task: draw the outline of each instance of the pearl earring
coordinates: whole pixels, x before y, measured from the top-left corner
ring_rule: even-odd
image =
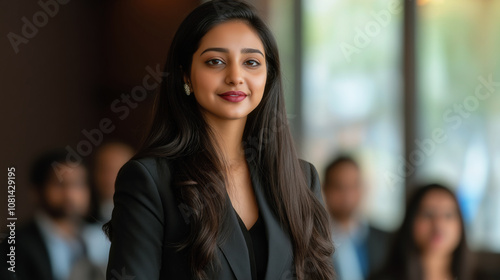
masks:
[[[186,93],[187,96],[189,96],[191,92],[189,85],[186,83],[184,83],[184,89]]]

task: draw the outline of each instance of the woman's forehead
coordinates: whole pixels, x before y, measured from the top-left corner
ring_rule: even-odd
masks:
[[[203,36],[200,42],[200,46],[196,52],[201,53],[208,48],[213,48],[226,49],[230,52],[239,52],[244,49],[258,49],[263,54],[265,54],[263,44],[257,32],[249,25],[243,21],[233,20],[216,25]]]

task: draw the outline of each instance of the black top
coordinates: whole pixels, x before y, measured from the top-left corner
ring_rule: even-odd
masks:
[[[251,265],[252,280],[257,280],[265,278],[268,259],[268,248],[264,222],[260,213],[258,218],[254,225],[248,230],[247,229],[244,223],[235,210],[235,212],[237,217],[248,248]]]

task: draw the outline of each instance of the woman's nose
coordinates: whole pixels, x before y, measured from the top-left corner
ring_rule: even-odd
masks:
[[[230,63],[226,69],[226,78],[225,82],[229,85],[233,85],[235,86],[241,84],[243,84],[243,79],[242,72],[243,72],[240,65],[236,63]]]

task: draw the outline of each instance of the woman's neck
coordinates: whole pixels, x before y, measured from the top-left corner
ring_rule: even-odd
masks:
[[[228,165],[238,164],[245,160],[245,156],[242,141],[243,134],[246,122],[246,118],[244,118],[233,120],[224,120],[207,117],[207,122],[210,126],[214,132],[218,147],[220,148],[226,160]]]
[[[452,257],[447,255],[425,254],[427,255],[422,256],[422,262],[425,278],[423,279],[430,280],[438,279],[441,280],[453,280],[453,276],[451,272],[451,265]]]

